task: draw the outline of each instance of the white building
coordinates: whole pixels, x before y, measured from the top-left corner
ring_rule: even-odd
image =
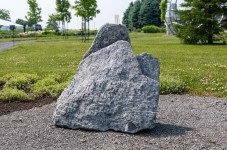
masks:
[[[23,25],[21,25],[8,21],[0,19],[0,30],[10,30],[9,27],[11,25],[15,25],[17,29],[23,29]]]

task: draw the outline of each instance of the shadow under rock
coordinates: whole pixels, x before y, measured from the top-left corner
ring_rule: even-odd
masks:
[[[161,137],[178,136],[180,136],[186,134],[186,132],[191,131],[193,131],[193,128],[180,126],[176,125],[166,124],[157,123],[155,128],[153,129],[145,130],[141,131],[138,133],[136,134],[139,136],[146,136]]]

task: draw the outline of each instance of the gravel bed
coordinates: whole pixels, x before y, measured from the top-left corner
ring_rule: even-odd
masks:
[[[185,149],[198,149],[227,150],[227,99],[223,99],[210,97],[204,97],[185,95],[162,95],[160,98],[157,119],[157,126],[152,130],[148,130],[135,134],[129,134],[111,131],[105,132],[63,129],[53,126],[51,120],[56,104],[55,102],[51,104],[38,108],[16,112],[6,115],[0,116],[0,150],[6,150],[21,149],[25,150],[38,149],[48,149],[91,150],[96,150],[100,149],[105,150],[136,150],[145,149],[149,150],[172,149],[180,150]]]

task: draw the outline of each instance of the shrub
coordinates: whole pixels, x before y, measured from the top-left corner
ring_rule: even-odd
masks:
[[[24,91],[16,89],[10,88],[4,88],[4,89],[0,91],[0,100],[12,101],[16,100],[21,101],[25,101],[29,100],[29,97],[28,96]]]
[[[161,33],[165,32],[165,28],[162,27],[162,28],[152,25],[148,26],[144,26],[142,29],[143,32],[146,33]]]
[[[178,79],[178,80],[170,76],[161,76],[160,79],[160,94],[181,94],[187,91],[187,89],[185,83]]]
[[[4,76],[3,75],[3,79],[5,82],[5,87],[12,88],[20,90],[29,91],[31,88],[32,84],[33,84],[40,78],[35,74],[20,73],[17,73],[13,74],[8,74]]]
[[[68,84],[68,80],[67,82],[59,83],[56,81],[60,78],[55,78],[55,79],[50,77],[50,76],[47,77],[35,83],[32,89],[32,90],[36,97],[39,97],[46,96],[46,95],[54,97],[59,96],[64,89]]]
[[[63,77],[61,75],[57,74],[49,74],[49,76],[48,74],[46,78],[52,79],[57,82],[59,82],[59,83],[63,81]]]

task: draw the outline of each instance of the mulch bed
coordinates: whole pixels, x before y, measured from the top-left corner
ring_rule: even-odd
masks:
[[[54,101],[56,101],[56,98],[44,97],[46,98],[42,98],[29,101],[24,102],[16,101],[9,102],[5,101],[0,101],[0,116],[5,115],[6,115],[13,112],[22,110],[26,110],[30,109],[34,107],[42,107],[44,105],[52,103]]]

